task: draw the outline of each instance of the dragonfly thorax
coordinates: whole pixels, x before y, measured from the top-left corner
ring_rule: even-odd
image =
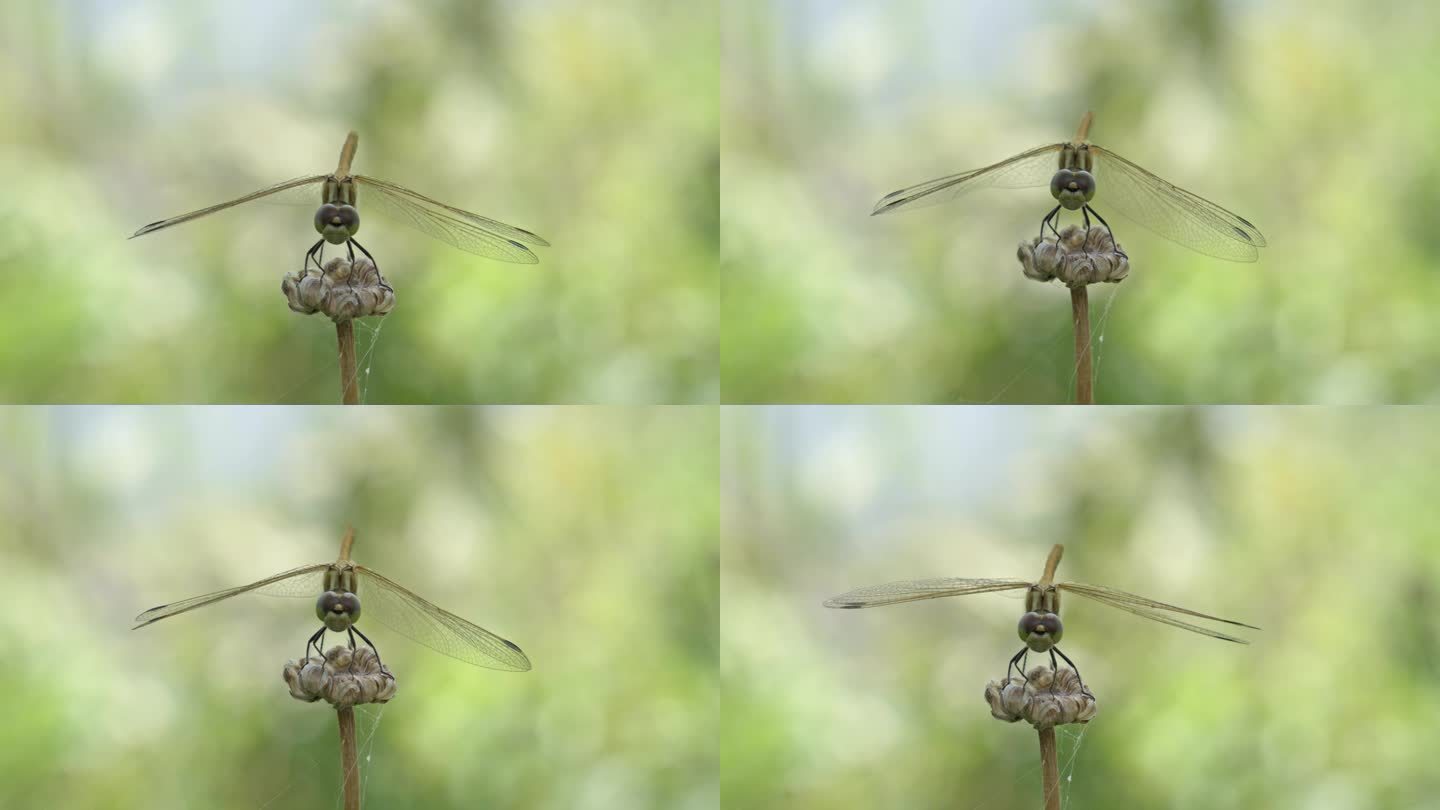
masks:
[[[324,623],[327,629],[333,632],[343,632],[358,620],[361,612],[360,600],[353,592],[326,591],[316,600],[316,616]]]
[[[1026,612],[1032,612],[1058,614],[1060,608],[1059,589],[1054,584],[1036,584],[1030,585],[1026,592],[1025,605]]]
[[[1018,627],[1019,638],[1033,651],[1044,653],[1060,642],[1063,633],[1063,625],[1056,613],[1029,611],[1021,617]]]

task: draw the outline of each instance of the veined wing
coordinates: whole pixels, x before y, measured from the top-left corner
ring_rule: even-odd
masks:
[[[1095,168],[1096,186],[1095,205],[1101,210],[1112,207],[1154,233],[1200,253],[1231,261],[1252,262],[1258,258],[1258,248],[1267,246],[1267,242],[1257,227],[1245,219],[1195,194],[1170,183],[1111,151],[1091,144],[1090,150],[1098,155]]]
[[[1257,630],[1261,628],[1239,622],[1208,615],[1108,587],[1068,582],[1057,585],[1063,591],[1076,594],[1145,618],[1215,638],[1243,644],[1251,643],[1246,640],[1180,620],[1176,614]]]
[[[438,607],[373,570],[357,565],[356,570],[360,575],[357,586],[362,605],[362,618],[371,618],[384,626],[440,653],[483,668],[513,671],[528,671],[531,667],[530,661],[517,645]]]
[[[827,607],[846,609],[865,608],[952,596],[1028,588],[1032,582],[1019,580],[939,578],[896,582],[859,588],[826,600],[823,604]]]
[[[256,582],[152,608],[135,617],[133,630],[166,618],[252,591],[273,596],[301,596],[318,597],[324,590],[324,572],[330,566],[326,563],[319,563],[282,572]]]
[[[222,203],[174,217],[145,225],[129,237],[133,238],[196,219],[248,202],[269,196],[283,191],[321,182],[326,179],[327,175],[315,175],[292,179],[227,202]]]
[[[1065,143],[1056,143],[1032,149],[986,167],[932,180],[887,194],[875,206],[872,216],[901,209],[918,208],[950,201],[981,188],[999,187],[1006,188],[1024,188],[1048,185],[1059,166],[1054,155],[1064,147]]]
[[[395,184],[365,176],[354,175],[355,182],[373,194],[359,196],[358,205],[362,211],[373,202],[381,212],[430,236],[465,251],[478,255],[515,263],[533,264],[539,261],[526,245],[549,246],[547,241],[531,232],[453,207]]]

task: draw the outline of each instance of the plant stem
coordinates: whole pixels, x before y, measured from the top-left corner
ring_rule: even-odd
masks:
[[[350,131],[342,147],[342,151],[339,158],[336,177],[342,179],[349,177],[351,165],[358,145],[358,133]]]
[[[352,526],[347,526],[346,532],[342,538],[342,545],[338,559],[341,561],[349,560],[351,551],[355,538],[355,531]]]
[[[1090,328],[1087,286],[1081,285],[1070,288],[1072,304],[1072,316],[1074,328],[1075,376],[1076,381],[1075,400],[1076,404],[1093,404],[1093,385],[1091,363]]]
[[[347,706],[337,709],[341,742],[342,769],[343,775],[344,810],[360,810],[360,783],[354,714],[353,707]],[[1051,741],[1053,761],[1053,730]]]
[[[1053,727],[1038,730],[1041,753],[1042,784],[1044,799],[1044,810],[1061,810],[1059,782],[1058,761],[1056,745],[1056,735]]]
[[[344,320],[336,323],[342,391],[342,403],[346,405],[359,405],[359,396],[354,332],[352,321]]]

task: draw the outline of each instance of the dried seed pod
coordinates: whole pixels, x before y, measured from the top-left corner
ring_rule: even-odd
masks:
[[[326,652],[324,661],[310,657],[298,662],[293,660],[287,662],[282,673],[293,697],[310,703],[322,699],[339,708],[366,703],[385,703],[394,697],[397,687],[396,679],[381,662],[375,651],[367,647],[352,648],[337,646]]]
[[[331,259],[322,271],[309,266],[300,274],[286,273],[282,281],[282,289],[292,310],[302,314],[323,313],[336,322],[371,316],[383,316],[392,310],[396,302],[394,291],[380,274],[374,263],[367,257],[360,257],[352,263],[339,257]]]
[[[1085,228],[1071,225],[1061,230],[1058,240],[1052,237],[1039,238],[1020,243],[1017,254],[1026,277],[1043,282],[1058,279],[1071,288],[1100,282],[1117,283],[1125,278],[1129,271],[1128,258],[1116,243],[1108,229],[1100,226]]]
[[[1085,723],[1094,717],[1098,710],[1096,698],[1083,684],[1073,669],[1062,668],[1057,671],[1037,666],[1027,673],[1028,681],[1016,678],[1007,678],[1004,682],[990,681],[985,688],[985,697],[995,718],[1009,722],[1025,720],[1038,729],[1073,723]]]

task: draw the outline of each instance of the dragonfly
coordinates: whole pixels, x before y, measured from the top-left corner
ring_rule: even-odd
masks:
[[[1040,231],[1042,238],[1047,225],[1058,236],[1055,225],[1061,209],[1081,212],[1088,230],[1091,214],[1114,236],[1110,226],[1090,204],[1098,195],[1100,200],[1151,232],[1204,255],[1237,262],[1254,262],[1267,241],[1256,226],[1239,215],[1162,179],[1119,154],[1087,141],[1094,114],[1086,112],[1072,141],[1036,147],[985,167],[938,178],[885,195],[875,206],[872,215],[948,202],[983,188],[1028,188],[1048,185],[1057,205],[1042,219]]]
[[[355,563],[348,558],[355,536],[352,528],[342,539],[340,557],[334,562],[313,564],[281,572],[252,583],[151,608],[135,616],[135,629],[246,593],[291,597],[316,597],[315,612],[322,625],[306,644],[305,657],[313,647],[322,659],[325,632],[346,633],[353,650],[357,634],[372,650],[376,647],[356,626],[361,617],[364,596],[364,616],[439,653],[482,668],[510,671],[529,671],[532,665],[520,646],[439,607],[370,568]]]
[[[944,597],[1025,589],[1025,612],[1018,623],[1018,635],[1025,645],[1010,661],[1006,673],[1007,680],[1012,669],[1018,669],[1023,679],[1028,652],[1049,653],[1052,670],[1056,668],[1055,654],[1059,655],[1079,675],[1078,667],[1057,648],[1065,630],[1059,615],[1061,592],[1071,593],[1144,618],[1229,642],[1249,644],[1248,640],[1181,619],[1186,617],[1256,630],[1261,629],[1241,622],[1208,615],[1109,587],[1070,582],[1054,583],[1054,575],[1064,551],[1063,545],[1055,544],[1048,555],[1043,574],[1040,580],[947,578],[901,581],[856,589],[824,601],[826,607],[845,609],[868,608]]]
[[[351,173],[350,169],[358,144],[358,134],[352,130],[346,137],[335,172],[291,179],[231,200],[142,226],[130,239],[199,219],[243,204],[286,192],[305,193],[318,186],[320,205],[314,217],[314,227],[321,237],[306,254],[306,268],[312,260],[320,267],[324,244],[345,245],[352,263],[356,248],[373,261],[373,256],[353,238],[361,225],[358,211],[359,191],[364,190],[366,204],[373,203],[376,210],[427,235],[466,252],[511,263],[533,264],[539,261],[529,246],[549,246],[548,242],[532,232],[460,209],[388,181]]]

